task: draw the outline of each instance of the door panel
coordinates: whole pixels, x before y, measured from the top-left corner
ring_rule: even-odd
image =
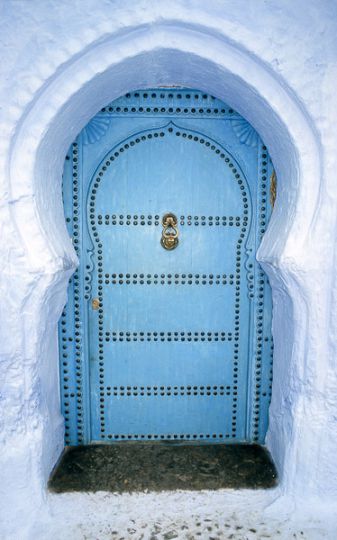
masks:
[[[199,92],[187,90],[151,91],[151,107],[141,106],[150,96],[145,92],[136,92],[121,98],[99,113],[82,132],[73,146],[71,163],[66,163],[64,177],[64,199],[66,215],[81,265],[70,283],[68,303],[60,323],[62,393],[67,443],[106,442],[127,439],[161,439],[231,441],[262,441],[267,427],[267,412],[270,399],[272,348],[270,329],[271,307],[270,293],[266,277],[256,261],[255,254],[271,210],[267,195],[272,166],[265,147],[251,126],[223,103]],[[178,246],[172,251],[165,250],[161,243],[163,214],[171,211],[177,216]],[[205,108],[190,106],[205,101]],[[93,309],[92,299],[98,300],[98,309]]]

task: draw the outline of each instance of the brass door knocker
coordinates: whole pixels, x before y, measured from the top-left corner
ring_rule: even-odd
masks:
[[[168,213],[163,216],[162,221],[163,228],[161,240],[161,245],[167,250],[172,250],[176,248],[179,242],[178,237],[179,233],[178,232],[177,225],[178,221],[176,216],[172,213]]]

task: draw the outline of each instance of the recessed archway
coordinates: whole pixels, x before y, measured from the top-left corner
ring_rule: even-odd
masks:
[[[80,262],[68,289],[69,299],[60,319],[59,336],[62,409],[65,419],[65,444],[74,445],[137,440],[234,443],[264,442],[271,394],[272,357],[270,288],[256,263],[256,251],[272,210],[269,194],[273,169],[265,146],[253,128],[227,104],[197,89],[161,88],[132,92],[108,104],[89,122],[68,151],[63,176],[63,196],[67,226]],[[166,222],[161,239],[157,241],[158,231]],[[170,213],[166,224],[167,206],[176,210]],[[173,249],[167,241],[174,238]]]
[[[56,384],[58,359],[56,346],[57,322],[66,299],[66,287],[69,276],[76,266],[76,259],[65,227],[61,196],[61,174],[66,151],[75,136],[93,115],[106,103],[130,90],[155,86],[178,85],[200,88],[229,103],[253,125],[267,145],[278,175],[279,187],[275,210],[259,252],[259,257],[270,278],[274,296],[274,380],[269,433],[266,441],[281,474],[280,490],[290,495],[302,487],[310,466],[310,461],[301,463],[301,472],[298,468],[298,438],[301,428],[295,409],[305,390],[297,393],[292,383],[298,370],[304,369],[305,340],[308,322],[308,306],[303,300],[311,284],[300,271],[308,265],[303,244],[310,230],[319,197],[320,157],[310,120],[282,80],[274,77],[260,60],[227,39],[205,28],[190,28],[162,24],[147,28],[133,28],[123,35],[109,37],[94,43],[70,60],[50,78],[23,115],[12,143],[9,167],[13,218],[29,263],[22,271],[30,275],[31,285],[24,299],[27,315],[35,321],[35,332],[26,344],[31,360],[28,383],[32,392],[38,390],[42,403],[36,414],[36,423],[40,426],[29,444],[34,466],[36,492],[43,491],[50,471],[62,448],[63,430]]]

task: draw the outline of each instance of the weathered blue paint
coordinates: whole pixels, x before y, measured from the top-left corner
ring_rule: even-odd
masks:
[[[247,121],[222,102],[197,90],[157,89],[128,94],[107,106],[90,121],[72,146],[64,170],[64,201],[67,223],[81,264],[69,284],[69,299],[60,322],[61,389],[67,444],[157,439],[239,442],[248,441],[263,442],[267,427],[272,375],[271,302],[268,280],[256,260],[256,252],[270,214],[269,187],[272,165],[262,141]],[[161,246],[162,216],[171,211],[178,217],[179,245],[169,252]],[[99,310],[92,309],[92,299],[99,299]]]

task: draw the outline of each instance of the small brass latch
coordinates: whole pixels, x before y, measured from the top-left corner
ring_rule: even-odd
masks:
[[[100,306],[100,302],[98,298],[94,298],[93,300],[92,298],[92,308],[93,310],[97,310]]]
[[[270,203],[273,209],[276,200],[277,190],[277,179],[275,171],[273,171],[273,172],[270,179]]]
[[[172,250],[176,248],[179,242],[178,237],[179,233],[178,232],[177,225],[178,221],[176,216],[172,213],[168,213],[163,216],[162,221],[163,228],[161,240],[161,245],[167,250]]]

